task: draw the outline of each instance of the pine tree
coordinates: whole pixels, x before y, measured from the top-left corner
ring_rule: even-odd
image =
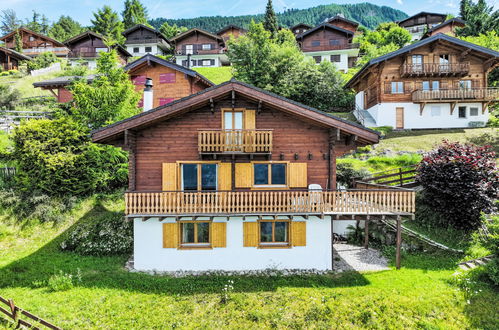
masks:
[[[268,0],[265,13],[264,22],[263,24],[265,29],[270,32],[272,36],[275,36],[278,30],[278,24],[276,15],[273,8],[272,1],[273,0]]]
[[[122,14],[124,26],[125,29],[131,28],[137,24],[141,24],[148,25],[148,15],[147,10],[143,4],[138,0],[125,0],[124,5],[125,8]]]
[[[83,27],[69,16],[64,16],[64,15],[60,17],[58,21],[53,23],[49,31],[48,35],[53,38],[61,42],[71,38],[83,32]]]
[[[457,29],[457,34],[460,36],[477,36],[492,31],[499,33],[499,9],[494,11],[493,12],[494,6],[487,6],[486,0],[478,0],[475,4],[470,0],[461,0],[460,7],[460,17],[467,23],[463,28]]]
[[[124,30],[123,24],[120,20],[118,14],[109,6],[105,5],[102,9],[100,9],[94,14],[94,18],[91,22],[93,26],[92,25],[92,30],[104,36],[108,44],[124,43],[125,39],[122,34]]]
[[[19,29],[17,29],[14,38],[15,48],[14,48],[16,52],[22,53],[23,49],[23,44],[22,39],[20,34]]]
[[[170,39],[174,37],[179,34],[188,30],[187,28],[183,26],[179,27],[175,24],[173,25],[169,25],[168,22],[164,22],[159,29],[159,30],[166,38]]]

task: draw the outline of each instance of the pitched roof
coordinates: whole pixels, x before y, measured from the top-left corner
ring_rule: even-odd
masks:
[[[185,67],[158,57],[151,54],[146,54],[140,58],[130,63],[124,67],[124,71],[130,71],[144,63],[153,62],[166,67],[179,71],[183,73],[192,77],[196,77],[200,79],[210,86],[214,86],[215,84],[206,78],[202,75],[195,71]]]
[[[447,16],[446,14],[436,13],[422,11],[416,14],[399,21],[396,21],[397,24],[400,24],[409,20],[415,18],[419,16],[428,15],[440,16],[443,17],[444,20]]]
[[[354,34],[353,32],[336,26],[328,23],[323,23],[319,25],[296,36],[296,38],[302,38],[309,34],[314,32],[323,28],[327,28],[339,31],[340,32],[353,36]]]
[[[409,52],[422,46],[426,45],[435,41],[442,40],[483,53],[496,58],[499,60],[499,52],[491,49],[487,48],[462,40],[442,33],[437,34],[432,36],[425,39],[423,39],[412,44],[401,48],[395,51],[376,58],[372,59],[363,66],[345,85],[346,88],[349,88],[355,80],[363,74],[369,67],[373,65],[390,59],[405,53]]]
[[[175,42],[182,39],[195,32],[201,33],[218,40],[223,40],[222,37],[219,36],[211,33],[205,30],[204,30],[197,28],[191,28],[193,29],[189,29],[189,30],[179,34],[176,36],[170,39],[170,41]]]
[[[73,81],[77,79],[86,79],[88,83],[92,82],[96,76],[97,75],[89,75],[85,77],[79,76],[64,76],[58,77],[51,79],[32,83],[34,87],[60,87],[69,85]]]
[[[126,37],[129,34],[134,31],[138,29],[144,29],[154,33],[159,37],[163,39],[168,42],[168,39],[159,31],[155,29],[150,27],[143,24],[137,24],[121,33],[123,34],[122,35]]]
[[[216,34],[219,35],[230,29],[235,29],[243,31],[247,31],[247,30],[241,27],[231,24],[229,25],[228,25],[219,30]]]
[[[348,134],[357,135],[359,139],[367,143],[377,143],[379,139],[379,133],[363,126],[340,118],[319,110],[285,98],[281,96],[233,79],[233,80],[209,88],[197,93],[145,112],[96,130],[92,131],[92,138],[93,142],[104,143],[113,141],[122,137],[125,131],[131,129],[140,129],[154,124],[192,110],[208,105],[211,100],[230,95],[233,91],[236,95],[240,94],[257,102],[261,101],[264,105],[276,108],[289,113],[315,122],[319,125],[327,127],[335,127]]]
[[[94,37],[103,40],[104,38],[105,37],[95,32],[88,30],[84,32],[65,41],[64,42],[65,45],[69,47],[74,43],[82,39],[84,39],[90,37]],[[124,47],[119,44],[115,44],[110,48],[116,48],[124,54],[124,55],[128,57],[132,57],[132,56]]]
[[[20,60],[31,60],[32,58],[16,51],[12,49],[10,49],[3,47],[0,46],[0,51],[1,51]]]
[[[463,20],[459,18],[452,18],[448,20],[447,20],[442,23],[438,25],[434,26],[428,30],[425,34],[425,35],[429,35],[430,33],[443,27],[449,24],[454,23],[458,23],[464,25],[467,23]]]
[[[313,27],[312,26],[304,23],[299,23],[289,28],[291,30],[292,30],[298,27],[303,26],[309,29]]]
[[[18,30],[22,30],[28,33],[35,35],[39,37],[50,41],[57,45],[57,46],[64,47],[64,45],[63,43],[56,40],[47,36],[30,30],[24,27],[20,27]],[[4,41],[7,38],[15,34],[16,33],[17,29],[13,31],[1,37],[0,36],[0,41]]]
[[[326,22],[330,22],[334,20],[340,20],[351,24],[357,26],[359,26],[359,23],[352,20],[350,20],[344,17],[339,15],[336,15],[326,20]]]

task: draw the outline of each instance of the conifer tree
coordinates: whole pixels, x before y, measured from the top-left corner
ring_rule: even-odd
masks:
[[[148,25],[148,15],[147,10],[143,4],[138,0],[125,0],[124,5],[124,10],[122,13],[124,28],[127,29],[132,27],[137,24],[141,24]]]
[[[460,7],[460,16],[467,24],[462,28],[457,29],[457,34],[460,36],[477,36],[492,31],[499,33],[499,9],[494,11],[494,6],[488,6],[485,0],[479,0],[475,3],[470,0],[461,0]]]
[[[272,36],[275,36],[278,30],[278,24],[276,15],[274,9],[273,10],[272,0],[268,0],[266,8],[264,20],[263,24],[265,29],[270,32]]]
[[[109,6],[105,5],[102,9],[100,9],[94,14],[94,18],[91,22],[93,26],[92,25],[92,30],[104,36],[108,44],[113,44],[117,43],[121,44],[124,43],[125,39],[122,34],[124,30],[123,23],[119,18],[118,14]]]

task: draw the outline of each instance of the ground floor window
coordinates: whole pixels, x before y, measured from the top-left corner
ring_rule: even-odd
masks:
[[[461,118],[466,118],[466,107],[464,106],[462,106],[458,108],[458,117]]]
[[[470,110],[470,116],[478,116],[479,109],[476,107],[471,107]]]
[[[181,244],[185,246],[191,245],[196,246],[206,246],[210,244],[210,222],[184,222],[180,224],[180,228],[181,232],[180,234],[181,240]]]
[[[289,244],[289,221],[261,221],[259,225],[260,225],[260,244]]]
[[[286,163],[275,163],[271,164],[267,163],[256,163],[253,165],[254,175],[254,186],[263,185],[275,185],[284,186],[287,184],[286,177]]]
[[[218,167],[217,164],[207,163],[197,164],[199,163],[186,163],[181,165],[181,184],[182,190],[187,191],[210,191],[217,190],[217,172]]]

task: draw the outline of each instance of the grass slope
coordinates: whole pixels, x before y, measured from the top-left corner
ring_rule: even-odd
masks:
[[[122,200],[102,199],[88,199],[76,210],[68,222],[54,226],[47,224],[20,226],[6,224],[8,219],[0,219],[0,291],[2,296],[14,299],[19,306],[64,328],[134,328],[138,329],[161,328],[304,328],[424,328],[429,329],[498,328],[499,324],[494,315],[499,298],[496,292],[485,288],[471,299],[453,285],[451,279],[459,257],[443,254],[412,254],[403,256],[403,269],[372,273],[345,273],[333,276],[299,276],[287,277],[223,276],[176,278],[127,272],[122,268],[127,256],[103,257],[85,257],[59,250],[58,245],[68,229],[77,221],[98,217],[107,212],[120,212],[123,206]],[[69,291],[52,292],[44,284],[50,276],[60,271],[75,274],[79,268],[83,278]],[[221,302],[222,288],[232,279],[234,289],[227,303]]]
[[[32,84],[35,82],[51,79],[60,75],[60,71],[51,73],[35,77],[27,75],[28,76],[18,77],[10,76],[0,77],[0,84],[9,84],[13,88],[19,90],[22,98],[37,96],[54,96],[47,90],[43,90],[40,88],[34,88]]]
[[[196,71],[211,81],[215,84],[219,84],[228,81],[232,78],[232,69],[229,65],[224,67],[202,67],[194,68],[195,72]]]

